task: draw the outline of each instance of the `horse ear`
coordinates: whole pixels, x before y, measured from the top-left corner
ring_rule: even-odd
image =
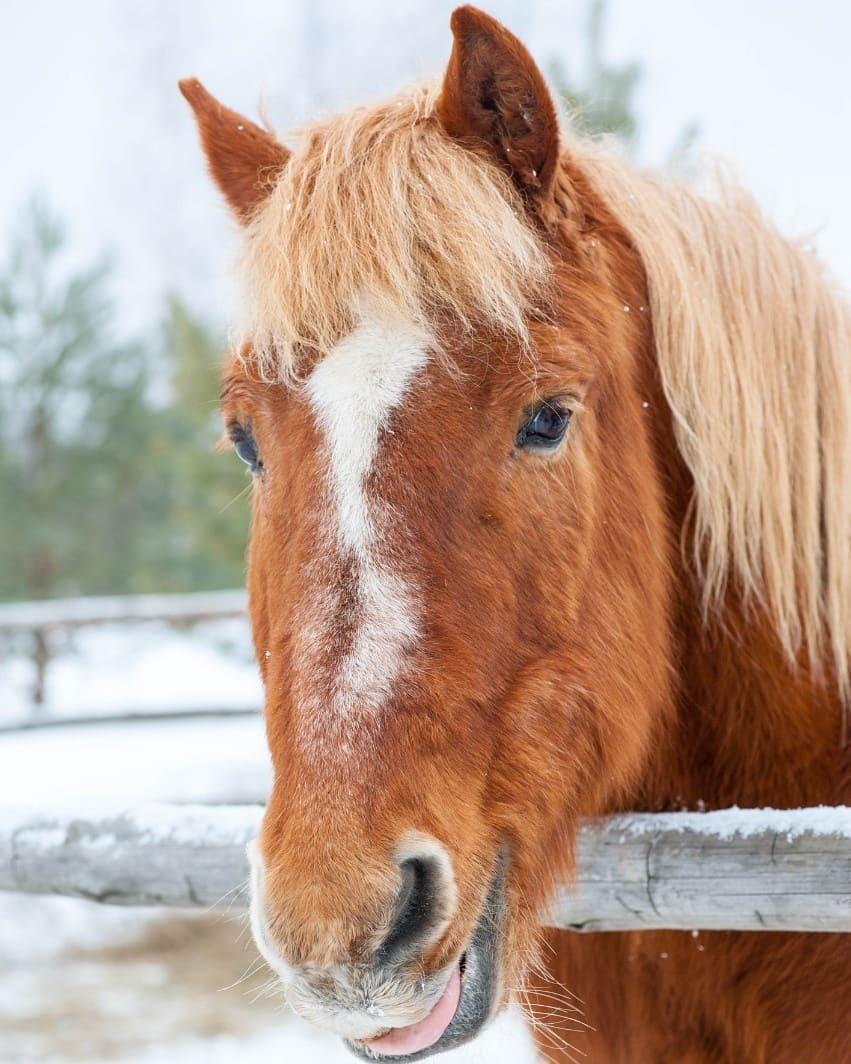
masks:
[[[272,134],[218,102],[197,79],[184,79],[179,82],[179,89],[192,108],[211,175],[240,222],[245,224],[270,192],[277,174],[287,163],[291,153]]]
[[[551,196],[559,151],[559,129],[555,108],[544,78],[524,45],[497,21],[474,7],[464,5],[453,12],[450,23],[454,41],[438,105],[438,113],[447,132],[452,136],[483,147],[512,177],[519,189],[534,200],[542,201]]]

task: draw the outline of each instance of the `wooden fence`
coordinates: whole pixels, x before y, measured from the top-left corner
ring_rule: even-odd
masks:
[[[244,589],[223,591],[73,598],[0,604],[0,636],[14,637],[24,635],[29,641],[29,656],[33,663],[32,708],[30,719],[24,725],[37,726],[52,722],[44,706],[47,671],[54,653],[53,642],[55,633],[106,624],[159,621],[174,624],[191,624],[246,615],[247,596]],[[229,714],[240,711],[233,707],[224,707],[221,712]]]
[[[665,928],[804,931],[851,931],[851,808],[842,807],[784,811],[735,809],[708,813],[631,814],[583,824],[577,835],[577,879],[559,890],[542,922],[579,931]],[[0,890],[69,895],[125,905],[204,906],[245,904],[246,842],[256,833],[262,811],[259,807],[147,806],[129,810],[44,812],[13,809],[0,810]],[[0,605],[0,634],[31,633],[44,653],[53,631],[106,623],[148,621],[191,623],[245,614],[245,594],[241,591],[79,599]],[[46,661],[36,661],[42,687]]]
[[[798,810],[728,810],[705,813],[630,814],[582,824],[578,834],[576,882],[560,889],[542,923],[580,931],[675,928],[693,930],[851,931],[851,807],[824,807]],[[245,845],[256,833],[263,810],[255,806],[182,806],[154,805],[128,810],[48,813],[13,809],[0,813],[0,890],[69,895],[123,905],[192,906],[244,906],[247,871]]]
[[[48,631],[117,622],[146,621],[163,621],[187,623],[244,615],[246,608],[246,593],[242,590],[73,598],[0,604],[0,631]]]

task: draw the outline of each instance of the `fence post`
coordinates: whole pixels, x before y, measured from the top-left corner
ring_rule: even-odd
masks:
[[[32,689],[32,704],[30,718],[32,722],[43,722],[47,717],[45,702],[47,669],[51,658],[49,634],[44,627],[37,627],[32,630],[33,644],[33,662],[35,673]]]

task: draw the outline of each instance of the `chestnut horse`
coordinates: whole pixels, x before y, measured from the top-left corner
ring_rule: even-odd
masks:
[[[227,364],[222,402],[229,437],[255,477],[248,595],[276,780],[252,858],[254,935],[298,1014],[342,1036],[362,1059],[418,1059],[470,1040],[509,1001],[523,996],[540,1022],[540,1048],[549,1059],[617,1062],[831,1064],[851,1061],[851,935],[649,932],[580,935],[539,930],[539,916],[555,882],[568,876],[578,818],[624,810],[837,803],[851,798],[843,716],[848,700],[851,621],[851,314],[807,249],[781,239],[742,193],[728,188],[711,197],[637,173],[603,149],[562,133],[546,83],[522,44],[491,18],[467,6],[452,15],[453,50],[442,83],[308,126],[292,150],[188,80],[180,87],[194,110],[212,176],[244,229],[245,329]]]

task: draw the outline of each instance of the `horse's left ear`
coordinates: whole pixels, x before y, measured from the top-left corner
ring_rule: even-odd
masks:
[[[509,173],[520,190],[536,205],[543,206],[552,194],[559,152],[559,128],[554,104],[541,72],[523,44],[497,21],[474,7],[466,6],[454,10],[450,23],[454,41],[438,105],[438,113],[446,131],[452,136],[484,149]]]
[[[290,157],[290,151],[270,133],[236,112],[224,106],[209,93],[197,79],[185,79],[179,82],[180,91],[192,108],[211,175],[239,221],[245,225],[272,189],[276,177]]]

